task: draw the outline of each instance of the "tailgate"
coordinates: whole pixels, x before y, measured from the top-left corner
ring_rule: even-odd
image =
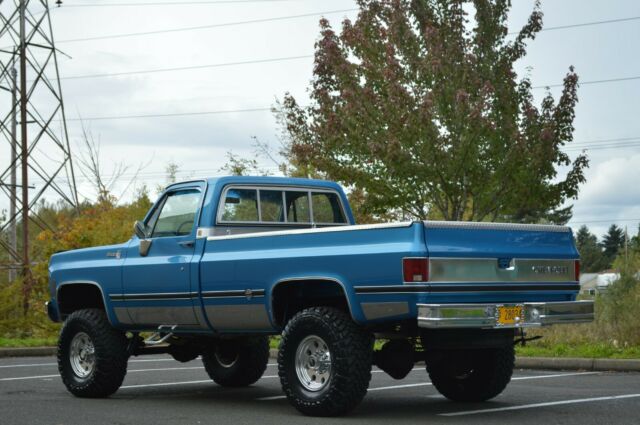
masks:
[[[537,292],[558,293],[559,291],[576,293],[579,289],[579,266],[578,261],[579,255],[575,247],[570,228],[564,226],[486,223],[424,221],[424,227],[426,244],[429,254],[429,279],[431,292],[449,293],[490,292]]]

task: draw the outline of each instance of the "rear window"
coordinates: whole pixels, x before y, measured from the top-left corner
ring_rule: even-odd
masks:
[[[250,188],[232,187],[225,190],[223,199],[220,204],[221,212],[219,216],[219,221],[229,223],[237,223],[310,224],[326,225],[337,224],[348,224],[340,198],[336,192],[297,189],[257,188]]]

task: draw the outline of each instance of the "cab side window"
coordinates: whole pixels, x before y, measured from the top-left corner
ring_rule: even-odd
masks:
[[[161,207],[153,215],[149,221],[149,225],[153,226],[152,237],[182,236],[191,234],[195,221],[200,199],[200,192],[197,190],[190,189],[181,191],[172,192],[167,195]]]
[[[296,223],[309,223],[310,221],[309,201],[308,192],[296,191],[286,191],[285,193],[287,216],[287,222]]]
[[[313,214],[314,222],[320,224],[346,224],[346,218],[341,207],[337,194],[333,193],[327,193],[323,192],[321,193],[313,193],[312,196]]]
[[[258,222],[259,220],[257,196],[257,191],[254,189],[231,189],[226,192],[221,219],[224,221],[243,222]]]

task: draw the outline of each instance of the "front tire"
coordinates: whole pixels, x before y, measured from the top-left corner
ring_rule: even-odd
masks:
[[[269,358],[269,339],[265,336],[238,339],[220,340],[202,354],[202,360],[206,371],[212,380],[219,385],[227,387],[242,387],[250,385],[259,380],[266,369]]]
[[[289,321],[283,333],[278,354],[278,371],[283,390],[290,403],[303,414],[314,416],[335,416],[344,414],[356,407],[366,394],[371,376],[373,338],[357,326],[345,312],[329,307],[314,307],[299,312]]]
[[[427,370],[434,387],[443,395],[452,401],[473,402],[486,401],[499,395],[510,381],[514,367],[515,357],[513,345],[499,348],[468,350],[452,350],[444,355],[439,360],[427,363]]]
[[[123,381],[126,374],[128,357],[127,346],[128,341],[124,333],[112,327],[103,311],[96,309],[84,309],[73,312],[66,320],[60,334],[57,357],[59,371],[64,384],[69,391],[76,396],[96,398],[109,396],[118,390]]]

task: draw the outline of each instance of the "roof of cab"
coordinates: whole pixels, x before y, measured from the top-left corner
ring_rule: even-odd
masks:
[[[300,186],[315,187],[330,188],[342,191],[341,186],[332,181],[313,179],[284,177],[262,176],[226,176],[222,177],[214,177],[203,179],[198,179],[198,181],[206,181],[208,185],[213,186],[218,184],[225,185],[229,184],[264,185],[293,186]],[[177,182],[167,186],[167,189],[174,186],[186,183],[189,181],[185,181],[183,182]]]

